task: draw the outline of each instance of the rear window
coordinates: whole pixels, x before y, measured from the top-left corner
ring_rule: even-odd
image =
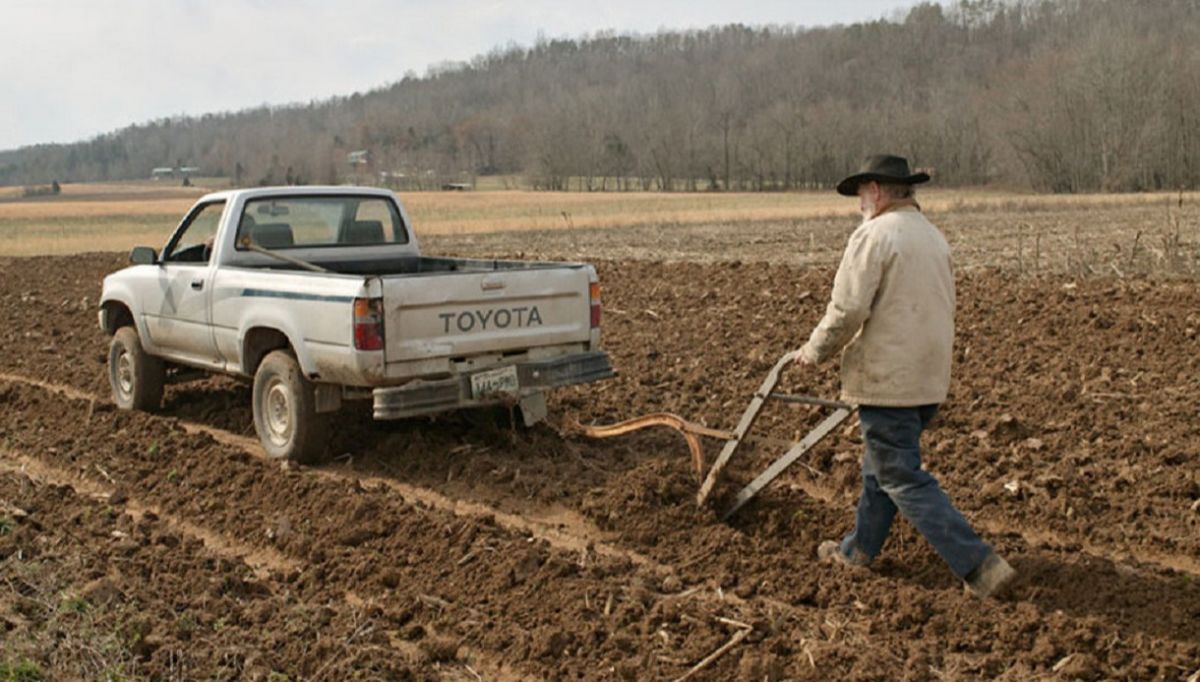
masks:
[[[290,196],[247,200],[239,221],[237,240],[239,250],[245,238],[263,248],[274,249],[401,244],[408,243],[408,235],[394,202],[382,197],[342,196]]]

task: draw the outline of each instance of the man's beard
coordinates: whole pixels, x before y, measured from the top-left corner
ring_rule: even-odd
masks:
[[[874,202],[864,199],[860,199],[860,205],[863,221],[866,222],[870,220],[874,217],[876,209]]]

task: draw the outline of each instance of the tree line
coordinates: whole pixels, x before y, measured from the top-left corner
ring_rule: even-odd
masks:
[[[174,163],[200,166],[205,174],[230,176],[237,185],[357,181],[421,183],[423,178],[472,178],[483,175],[517,175],[539,189],[768,191],[829,187],[868,154],[882,149],[906,155],[945,185],[999,184],[1055,192],[1114,191],[1196,188],[1200,178],[1200,0],[964,0],[951,4],[922,3],[893,19],[824,28],[724,26],[643,36],[608,33],[493,50],[466,63],[446,64],[370,92],[311,103],[160,120],[125,128],[82,143],[38,145],[0,153],[0,185],[147,178],[152,168]],[[366,149],[368,162],[350,166],[348,154]]]

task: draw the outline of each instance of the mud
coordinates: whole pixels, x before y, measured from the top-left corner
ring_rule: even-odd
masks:
[[[298,566],[261,576],[187,534],[172,547],[134,537],[146,561],[191,561],[255,579],[279,624],[272,634],[300,626],[296,640],[343,643],[367,621],[375,639],[294,651],[244,628],[188,648],[190,671],[222,672],[229,641],[245,652],[238,675],[271,669],[303,678],[342,679],[353,672],[385,678],[484,678],[674,679],[739,631],[718,617],[752,626],[752,633],[700,675],[700,679],[960,679],[964,678],[1185,679],[1200,666],[1200,456],[1190,441],[1198,410],[1200,297],[1193,284],[1158,280],[1021,277],[999,270],[960,273],[955,385],[925,443],[926,462],[958,504],[1023,576],[1007,598],[984,602],[968,597],[922,539],[901,522],[874,572],[845,574],[815,562],[815,545],[848,529],[857,490],[859,441],[853,424],[838,430],[727,525],[693,504],[696,485],[681,438],[649,430],[611,441],[584,441],[557,427],[568,417],[601,424],[663,409],[718,428],[731,428],[776,357],[798,345],[824,309],[831,271],[745,263],[698,264],[603,261],[605,344],[621,374],[610,382],[553,394],[550,424],[527,430],[458,415],[380,424],[351,407],[339,415],[331,463],[317,469],[284,469],[232,444],[184,429],[185,422],[251,436],[247,387],[221,378],[172,386],[160,415],[116,413],[102,400],[71,399],[18,382],[0,381],[0,443],[6,451],[104,487],[236,545],[271,550]],[[94,323],[101,276],[121,265],[117,255],[0,262],[1,372],[103,397],[105,340]],[[755,431],[770,439],[746,448],[719,489],[716,510],[757,470],[822,417],[818,409],[771,406]],[[38,513],[65,516],[86,505],[120,509],[11,472],[0,478],[1,499],[22,508],[55,491]],[[108,557],[99,525],[79,542],[57,533],[61,585],[85,584]],[[833,397],[837,387],[836,366],[787,373],[784,390]],[[423,489],[473,505],[469,514],[416,503],[375,480]],[[151,614],[176,587],[150,582],[121,591]],[[125,647],[131,675],[184,678]],[[38,640],[54,620],[44,615],[9,629],[28,645]],[[530,534],[538,526],[585,541],[553,544]],[[187,602],[212,621],[230,607],[197,599]],[[26,569],[10,554],[0,565],[6,578]],[[4,644],[9,659],[35,648]],[[120,609],[102,613],[114,623],[129,618]],[[330,608],[327,622],[304,610]]]
[[[381,617],[364,607],[354,607],[325,589],[295,589],[282,581],[261,579],[245,564],[212,556],[197,539],[175,532],[153,514],[131,515],[117,495],[102,500],[80,494],[68,485],[52,483],[21,472],[0,472],[0,497],[5,530],[0,536],[0,565],[7,587],[0,595],[0,627],[4,632],[4,657],[32,662],[50,679],[267,679],[272,675],[332,679],[361,675],[406,679],[430,676],[435,665],[389,647]]]

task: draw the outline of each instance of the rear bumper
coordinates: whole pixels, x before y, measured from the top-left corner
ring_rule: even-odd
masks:
[[[470,373],[447,379],[431,381],[417,380],[401,386],[377,388],[373,390],[374,414],[375,419],[395,419],[436,413],[466,407],[481,406],[503,402],[503,398],[495,397],[479,400],[472,396]],[[598,351],[567,355],[545,360],[516,363],[520,395],[515,397],[522,397],[551,388],[591,382],[615,376],[607,352]]]

